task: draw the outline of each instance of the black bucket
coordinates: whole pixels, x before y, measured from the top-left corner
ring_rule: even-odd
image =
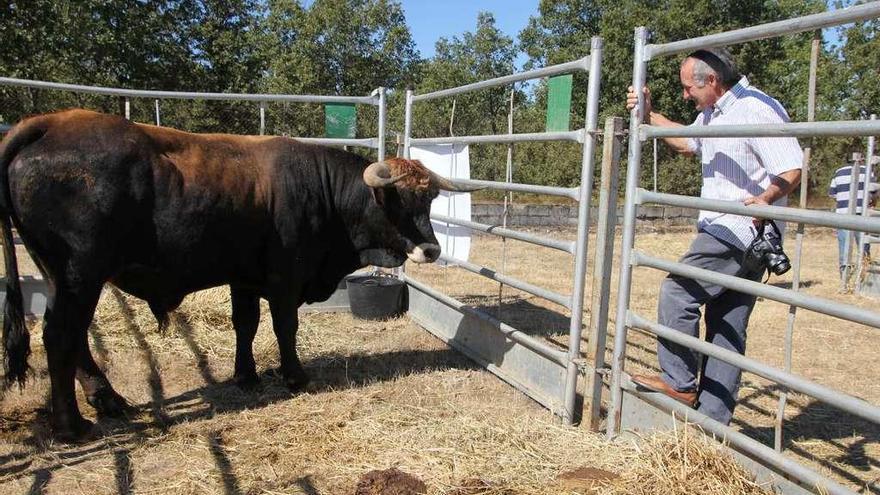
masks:
[[[363,319],[378,320],[399,316],[407,311],[407,288],[404,282],[394,277],[367,275],[354,275],[346,278],[346,282],[351,312],[355,317]]]

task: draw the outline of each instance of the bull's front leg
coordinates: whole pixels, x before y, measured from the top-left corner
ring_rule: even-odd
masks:
[[[260,320],[259,297],[254,291],[235,286],[230,286],[232,309],[232,320],[236,336],[236,348],[234,370],[234,382],[243,389],[251,389],[259,385],[259,378],[256,372],[256,368],[252,346]]]
[[[273,324],[273,329],[278,343],[281,366],[280,371],[288,387],[294,392],[303,390],[309,381],[309,377],[303,368],[298,357],[296,349],[296,335],[298,328],[298,316],[297,311],[299,298],[292,294],[288,293],[280,296],[273,296],[269,301]]]

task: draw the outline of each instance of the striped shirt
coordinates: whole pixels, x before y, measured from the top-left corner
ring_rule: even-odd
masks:
[[[838,213],[848,213],[850,194],[850,188],[852,177],[852,165],[847,165],[836,170],[830,186],[828,195],[836,199],[836,207],[835,211]],[[864,190],[865,184],[866,171],[864,166],[860,166],[858,172],[856,213],[861,214],[863,207]]]
[[[797,139],[789,137],[752,137],[748,138],[692,138],[688,140],[688,148],[701,159],[703,182],[700,197],[708,199],[742,202],[751,197],[760,195],[771,185],[771,178],[790,170],[802,168],[803,154]],[[788,122],[789,118],[781,103],[750,85],[746,77],[742,77],[739,82],[722,96],[713,107],[703,110],[691,125],[698,126],[758,124],[775,124]],[[751,243],[755,235],[754,225],[751,217],[726,214],[704,210],[699,213],[697,229],[744,249]],[[785,207],[788,198],[782,197],[773,204]],[[777,222],[781,230],[785,222]]]

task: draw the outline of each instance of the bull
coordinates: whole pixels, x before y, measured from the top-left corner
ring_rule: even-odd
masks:
[[[5,379],[8,384],[26,382],[30,349],[12,233],[14,226],[50,288],[43,332],[51,385],[51,424],[58,439],[78,439],[91,430],[92,423],[81,416],[75,394],[75,380],[79,382],[90,405],[103,415],[120,416],[129,407],[94,361],[86,337],[103,285],[107,282],[147,302],[161,324],[189,292],[229,284],[237,342],[233,379],[243,387],[259,382],[251,346],[259,323],[259,298],[267,299],[280,355],[280,375],[293,390],[303,387],[309,379],[296,354],[297,309],[301,304],[326,300],[346,274],[367,265],[398,267],[408,259],[417,263],[433,262],[441,254],[429,218],[430,204],[440,190],[464,191],[417,162],[398,158],[372,163],[356,154],[285,138],[192,133],[130,122],[120,117],[78,109],[27,118],[12,129],[0,147],[0,213],[6,268],[6,300],[3,329]]]

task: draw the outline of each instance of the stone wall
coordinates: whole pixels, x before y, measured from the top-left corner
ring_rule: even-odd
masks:
[[[529,226],[577,226],[578,205],[551,205],[515,204],[510,207],[508,225]],[[644,222],[659,223],[666,225],[691,225],[695,222],[698,211],[677,207],[649,205],[638,207],[637,219]],[[492,225],[501,224],[504,207],[503,204],[487,204],[481,203],[472,205],[472,221]],[[623,209],[619,206],[617,210],[617,224],[623,224]],[[596,223],[598,209],[594,207],[591,211],[590,217],[592,225]]]

